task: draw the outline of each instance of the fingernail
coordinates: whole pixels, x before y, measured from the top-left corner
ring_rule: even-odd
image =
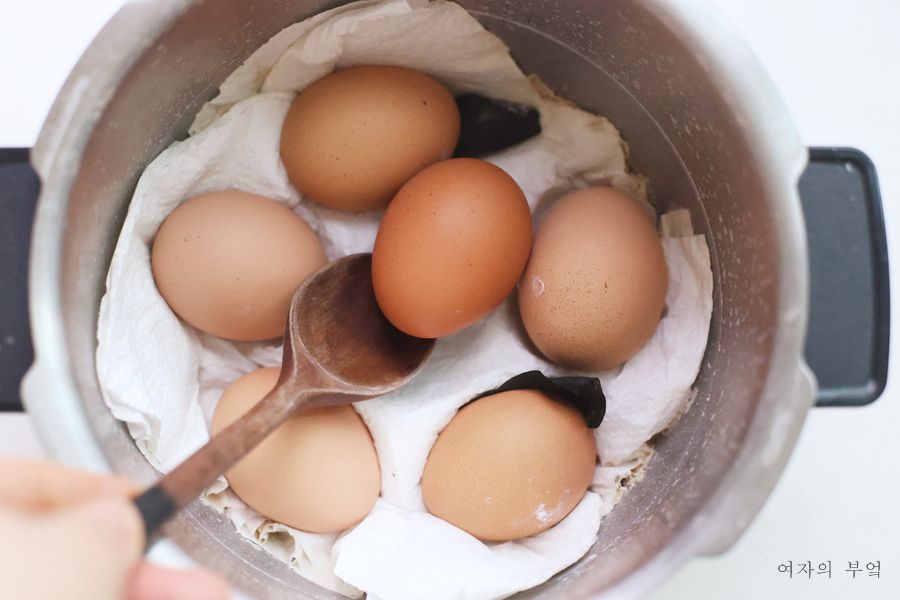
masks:
[[[101,534],[113,540],[117,547],[122,548],[128,560],[133,560],[139,557],[143,552],[144,541],[143,524],[139,513],[133,503],[123,498],[102,498],[83,505],[77,509],[80,516]]]

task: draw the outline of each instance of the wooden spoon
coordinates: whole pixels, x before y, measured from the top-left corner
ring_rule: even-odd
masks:
[[[408,383],[424,365],[433,350],[435,340],[412,337],[395,328],[382,313],[375,299],[371,277],[371,254],[359,254],[340,259],[327,265],[304,282],[292,299],[284,340],[284,353],[280,376],[275,388],[246,414],[223,431],[135,500],[144,520],[148,540],[155,531],[178,511],[198,497],[216,478],[224,473],[290,416],[303,410],[352,402],[385,394]]]

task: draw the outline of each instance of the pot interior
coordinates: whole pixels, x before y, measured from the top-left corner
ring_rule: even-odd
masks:
[[[536,74],[557,94],[612,120],[630,146],[633,165],[650,179],[653,200],[662,208],[683,207],[690,210],[695,230],[708,236],[714,276],[714,311],[709,343],[690,407],[673,429],[656,439],[657,452],[644,477],[602,523],[597,542],[583,559],[545,584],[521,594],[516,598],[579,598],[609,590],[627,576],[646,571],[708,500],[741,449],[766,381],[778,303],[778,245],[766,199],[770,195],[739,120],[707,69],[696,44],[674,29],[663,5],[625,0],[459,0],[484,26],[504,40],[525,72]],[[125,428],[111,417],[100,396],[94,365],[97,317],[109,263],[134,187],[144,167],[174,140],[183,139],[197,109],[214,95],[223,79],[270,37],[288,25],[337,4],[312,0],[199,0],[177,14],[156,41],[143,50],[112,95],[82,155],[68,206],[60,276],[66,342],[78,391],[98,442],[114,470],[148,483],[158,476],[137,450]],[[224,516],[197,503],[166,530],[195,559],[220,571],[252,595],[273,599],[340,597],[305,580],[276,559],[243,540]]]

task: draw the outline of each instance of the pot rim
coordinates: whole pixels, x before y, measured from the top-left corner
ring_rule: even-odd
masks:
[[[802,356],[808,313],[809,276],[805,226],[796,184],[808,158],[788,111],[758,59],[725,19],[711,8],[682,0],[642,0],[699,59],[739,119],[758,170],[766,174],[768,207],[779,243],[779,295],[772,355],[762,396],[741,450],[713,494],[665,550],[595,598],[638,598],[650,592],[693,556],[718,554],[729,548],[748,527],[770,493],[787,462],[815,396],[816,383]],[[22,383],[22,396],[47,453],[56,460],[91,471],[111,471],[82,407],[65,338],[60,274],[69,197],[87,141],[122,79],[149,46],[198,0],[160,0],[126,3],[103,28],[79,60],[55,100],[30,157],[42,183],[33,230],[29,272],[29,304],[35,361]],[[182,565],[194,563],[173,544],[168,543],[155,553],[160,561]]]
[[[694,52],[739,120],[758,169],[766,175],[768,207],[779,243],[779,293],[777,315],[779,327],[775,330],[769,369],[763,391],[742,448],[712,495],[662,552],[596,598],[639,598],[651,592],[692,557],[718,555],[731,548],[753,521],[773,489],[784,468],[798,438],[809,409],[814,405],[817,383],[803,356],[809,308],[809,265],[806,229],[797,184],[809,158],[788,110],[761,63],[730,22],[716,10],[700,3],[676,0],[642,0],[664,19],[684,45]]]

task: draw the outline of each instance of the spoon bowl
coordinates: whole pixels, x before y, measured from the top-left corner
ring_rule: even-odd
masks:
[[[410,381],[424,365],[433,350],[435,340],[411,337],[392,325],[378,307],[374,293],[371,276],[371,254],[357,254],[334,261],[312,276],[299,288],[292,301],[287,323],[281,379],[304,377],[310,382],[315,375],[308,372],[310,365],[315,365],[330,383],[357,396],[378,396],[398,388]]]

